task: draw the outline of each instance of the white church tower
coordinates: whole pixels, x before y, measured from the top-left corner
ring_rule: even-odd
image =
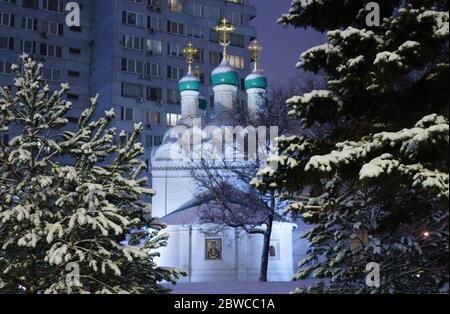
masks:
[[[225,116],[233,111],[237,100],[237,93],[240,80],[237,71],[229,64],[228,57],[227,48],[230,43],[230,34],[236,29],[225,19],[216,27],[216,31],[220,33],[220,41],[223,47],[223,59],[219,66],[212,71],[211,78],[212,88],[214,92],[214,107],[216,119],[215,119],[217,123]]]
[[[160,217],[162,222],[168,225],[167,231],[170,236],[167,247],[161,249],[161,256],[157,262],[161,267],[173,267],[184,270],[190,275],[181,281],[196,282],[249,281],[257,281],[260,269],[263,240],[261,235],[248,234],[236,228],[226,227],[217,232],[217,228],[211,229],[200,220],[198,213],[208,209],[208,203],[197,198],[198,193],[196,181],[192,177],[192,171],[195,167],[195,162],[181,158],[174,158],[180,147],[176,140],[170,137],[170,130],[162,145],[152,153],[152,181],[156,194],[152,200],[153,216]],[[202,126],[211,126],[222,127],[223,118],[234,110],[240,80],[237,71],[229,64],[227,56],[227,47],[230,43],[230,34],[235,28],[224,18],[216,29],[220,34],[220,42],[224,48],[224,58],[221,63],[211,74],[211,80],[214,93],[214,113],[205,120],[206,100],[200,94],[201,81],[192,73],[192,64],[197,50],[190,43],[184,50],[189,67],[187,75],[180,80],[179,87],[182,100],[182,118],[178,126],[189,128],[198,126],[193,125],[193,119],[202,118]],[[286,221],[278,221],[274,223],[271,244],[268,277],[270,281],[290,281],[294,273],[293,262],[293,231],[295,225]],[[267,80],[257,66],[257,58],[253,57],[256,69],[244,80],[248,94],[249,114],[255,118],[259,110],[265,103]],[[240,206],[238,202],[234,203],[230,202],[231,206]]]
[[[239,80],[238,72],[229,64],[226,54],[221,63],[212,73],[211,79],[214,93],[214,108],[217,115],[219,116],[223,113],[227,113],[232,111],[236,103]]]
[[[261,53],[262,48],[256,40],[251,43],[249,48],[252,58],[254,62],[254,68],[252,73],[246,77],[245,82],[245,88],[247,92],[248,98],[248,113],[251,118],[255,119],[261,109],[263,109],[266,104],[266,91],[268,84],[267,80],[259,66],[258,62],[260,51]]]
[[[179,82],[179,87],[181,98],[181,123],[188,126],[192,126],[192,120],[199,118],[200,114],[200,89],[201,83],[199,79],[193,74],[192,69],[192,64],[194,60],[194,56],[198,51],[190,42],[187,47],[183,51],[186,57],[188,65],[188,72],[186,76],[182,78]]]

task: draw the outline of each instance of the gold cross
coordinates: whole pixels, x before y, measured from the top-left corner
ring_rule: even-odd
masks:
[[[192,72],[192,66],[195,57],[198,52],[198,49],[194,47],[192,43],[190,41],[187,46],[183,49],[183,52],[186,58],[186,62],[188,63],[188,72]]]
[[[225,18],[224,19],[223,18],[217,27],[216,25],[215,31],[219,33],[220,37],[219,41],[222,47],[224,48],[223,53],[224,57],[228,56],[227,55],[227,48],[230,44],[231,43],[231,39],[230,34],[234,32],[235,31],[235,27]]]
[[[262,47],[257,40],[253,40],[248,48],[251,54],[251,58],[254,63],[254,71],[258,71],[259,69],[258,61],[259,59],[260,54],[262,50]]]
[[[195,67],[195,71],[194,69],[193,73],[199,80],[201,80],[201,75],[202,77],[203,72],[198,65]]]

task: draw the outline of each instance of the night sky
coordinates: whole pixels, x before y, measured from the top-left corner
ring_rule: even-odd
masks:
[[[261,58],[261,63],[264,69],[266,75],[272,82],[277,81],[281,83],[286,80],[295,76],[299,70],[295,70],[295,65],[299,59],[300,53],[311,47],[326,42],[326,36],[311,30],[296,29],[291,26],[286,28],[276,23],[277,19],[284,13],[288,13],[292,0],[252,0],[251,3],[257,7],[257,17],[252,21],[252,25],[256,27],[258,32],[258,39],[264,48]]]

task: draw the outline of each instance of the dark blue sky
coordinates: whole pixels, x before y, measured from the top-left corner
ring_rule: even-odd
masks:
[[[326,36],[311,30],[296,29],[291,26],[286,28],[276,23],[277,19],[284,13],[288,13],[292,0],[252,0],[251,3],[257,7],[257,18],[252,21],[252,25],[256,27],[258,32],[258,39],[264,47],[264,50],[261,57],[261,63],[264,69],[266,75],[272,82],[277,81],[281,83],[286,80],[296,75],[295,65],[297,62],[301,53],[309,48],[317,45],[326,42]]]

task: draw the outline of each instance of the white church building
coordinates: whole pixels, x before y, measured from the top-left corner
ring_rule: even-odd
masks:
[[[195,164],[180,154],[183,150],[176,138],[170,138],[173,133],[169,131],[160,147],[156,148],[152,154],[152,181],[156,194],[152,200],[153,216],[160,217],[162,222],[168,225],[167,231],[170,235],[168,246],[160,249],[161,256],[157,261],[159,266],[176,268],[186,271],[188,275],[180,282],[257,281],[259,277],[263,244],[263,234],[249,234],[240,229],[227,227],[218,229],[202,222],[198,213],[208,209],[208,204],[198,198],[198,188],[195,180],[192,176],[192,169]],[[182,116],[179,125],[188,128],[193,128],[193,122],[202,119],[202,125],[210,125],[221,126],[221,117],[235,109],[239,80],[236,70],[228,63],[226,50],[228,45],[228,37],[233,28],[225,19],[217,29],[221,35],[221,43],[224,48],[224,60],[211,74],[214,96],[214,113],[207,113],[203,98],[199,93],[201,81],[192,73],[192,65],[195,48],[190,44],[185,51],[189,66],[188,74],[179,81],[181,97]],[[288,281],[292,280],[298,261],[307,255],[308,241],[300,239],[300,234],[305,231],[305,225],[284,220],[274,221],[273,231],[270,243],[268,277],[268,281]],[[248,97],[248,113],[251,118],[258,114],[259,109],[265,102],[267,80],[256,64],[256,58],[254,71],[245,79],[245,86]],[[239,206],[237,201],[235,206]]]

